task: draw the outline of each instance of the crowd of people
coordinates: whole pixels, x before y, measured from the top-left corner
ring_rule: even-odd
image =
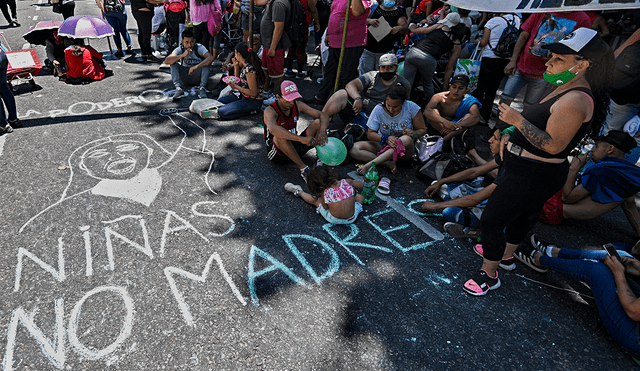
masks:
[[[407,11],[397,0],[254,0],[252,14],[249,1],[191,0],[131,0],[131,12],[136,20],[141,57],[147,62],[168,65],[175,88],[174,101],[183,98],[188,85],[198,86],[198,98],[213,96],[219,101],[218,120],[230,120],[262,111],[267,158],[276,163],[295,163],[309,191],[294,183],[286,183],[285,189],[314,207],[329,223],[353,224],[363,208],[362,182],[342,178],[327,165],[308,166],[302,157],[311,149],[327,144],[330,126],[343,138],[351,137],[347,154],[359,165],[358,172],[363,176],[374,163],[396,174],[398,161],[407,161],[419,155],[415,142],[428,136],[438,138],[444,152],[471,159],[477,166],[438,178],[424,191],[429,198],[439,195],[443,202],[427,201],[422,206],[424,211],[443,210],[444,230],[455,237],[481,237],[481,242],[473,250],[484,259],[479,270],[471,270],[462,290],[473,296],[482,296],[500,287],[499,269],[513,270],[517,259],[540,273],[550,269],[589,283],[606,328],[627,351],[640,357],[637,330],[640,301],[624,273],[640,276],[639,245],[626,247],[617,261],[604,253],[559,249],[535,236],[527,238],[538,220],[555,225],[566,219],[592,219],[621,206],[635,233],[640,237],[640,217],[633,198],[640,189],[640,169],[634,163],[639,158],[640,99],[629,94],[635,88],[617,78],[618,62],[640,44],[640,30],[614,51],[603,39],[610,33],[601,14],[576,11],[541,13],[527,15],[469,12],[435,0],[416,1]],[[106,76],[101,54],[77,40],[66,42],[53,33],[47,44],[47,56],[56,73],[72,79],[99,80]],[[322,57],[322,75],[317,93],[303,99],[295,82],[284,79],[306,78],[308,35],[312,28]],[[99,0],[99,4],[116,33],[116,57],[134,53],[126,28],[126,10],[114,0]],[[167,56],[164,60],[157,58],[151,45],[153,17],[162,6],[166,25]],[[231,20],[222,14],[235,15],[243,34],[227,56],[221,52],[221,28]],[[479,49],[481,66],[476,84],[465,74],[455,73],[458,59]],[[475,151],[474,125],[491,125],[488,141],[492,156],[488,162]],[[228,75],[223,80],[226,88],[212,93],[206,89],[215,60]],[[16,122],[15,105],[0,85],[0,95],[10,111],[8,120],[0,115],[7,133]],[[512,28],[518,31],[508,52],[498,47]],[[297,126],[301,113],[314,119],[303,131]],[[510,106],[525,87],[522,112]],[[506,81],[497,105],[493,103],[505,77]]]

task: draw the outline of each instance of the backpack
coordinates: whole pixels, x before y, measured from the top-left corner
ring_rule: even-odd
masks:
[[[198,45],[200,44],[195,44],[193,51],[196,56],[197,57],[202,60],[207,59],[202,55],[200,54],[198,50]],[[184,46],[185,45],[180,44],[180,52],[181,54],[185,52],[186,50]]]
[[[416,176],[419,179],[429,183],[434,180],[438,180],[445,178],[461,171],[465,170],[474,166],[474,164],[470,159],[465,156],[447,152],[440,152],[430,157],[427,161],[417,172]]]
[[[640,41],[637,41],[624,49],[615,60],[615,66],[613,76],[611,97],[614,102],[621,105],[640,103],[640,73],[637,72],[640,71]]]
[[[116,13],[122,12],[124,9],[124,1],[120,0],[105,0],[104,3],[104,8],[105,14]]]
[[[182,0],[169,0],[169,2],[165,4],[165,10],[168,12],[179,13],[183,11],[183,10],[187,8],[187,5],[186,1]]]
[[[289,0],[290,6],[290,13],[288,17],[285,22],[284,31],[289,37],[292,42],[298,41],[302,41],[305,35],[308,30],[305,26],[306,22],[306,13],[304,8],[300,0]],[[274,12],[271,8],[272,4],[270,6],[271,12]],[[272,0],[271,4],[272,3],[276,0]]]
[[[490,48],[498,58],[511,58],[515,45],[518,40],[520,35],[520,31],[515,25],[515,15],[511,21],[501,16],[507,24],[500,37],[497,45],[493,47],[489,44]]]

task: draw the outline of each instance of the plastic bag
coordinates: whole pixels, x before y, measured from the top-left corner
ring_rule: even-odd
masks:
[[[423,164],[431,158],[435,154],[442,151],[443,143],[443,138],[440,136],[424,136],[415,141],[416,154],[421,163]]]
[[[212,118],[217,119],[218,117],[218,107],[225,105],[217,100],[211,99],[197,99],[192,102],[189,108],[190,112],[194,113],[198,115],[204,119],[208,119]]]
[[[471,94],[476,90],[478,82],[481,62],[482,48],[475,48],[474,52],[469,59],[458,59],[455,69],[454,76],[458,74],[463,74],[468,76],[470,81],[469,85],[469,89],[468,93]]]
[[[152,34],[156,34],[158,30],[165,22],[165,11],[164,7],[154,7],[154,15],[152,19]]]

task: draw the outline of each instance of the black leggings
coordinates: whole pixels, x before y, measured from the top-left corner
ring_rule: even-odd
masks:
[[[133,16],[136,21],[138,28],[138,42],[140,46],[142,56],[151,56],[152,54],[151,42],[152,30],[152,20],[154,15],[154,11],[145,11],[133,10]]]
[[[483,251],[484,258],[490,261],[500,261],[506,248],[506,243],[519,244],[536,223],[546,200],[555,194],[565,183],[569,167],[567,160],[559,164],[540,162],[522,158],[505,151],[505,159],[502,166],[506,166],[504,176],[490,197],[481,218]]]
[[[17,18],[16,5],[16,1],[14,0],[0,0],[0,9],[2,12],[7,22],[11,22],[12,20]],[[11,11],[11,15],[10,17],[9,8]]]
[[[207,22],[203,22],[199,24],[194,26],[193,29],[194,37],[197,43],[204,45],[208,50],[211,46],[212,38],[208,30],[208,26]]]

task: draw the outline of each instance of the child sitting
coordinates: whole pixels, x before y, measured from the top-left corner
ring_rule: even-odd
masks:
[[[285,190],[291,192],[296,196],[300,197],[306,202],[317,207],[316,212],[322,215],[329,223],[338,224],[350,224],[354,222],[361,211],[364,198],[362,195],[355,193],[354,188],[363,189],[363,183],[359,181],[355,181],[351,179],[340,179],[336,172],[328,166],[320,166],[308,171],[307,176],[307,186],[310,193],[303,192],[301,186],[290,183],[285,184]]]

